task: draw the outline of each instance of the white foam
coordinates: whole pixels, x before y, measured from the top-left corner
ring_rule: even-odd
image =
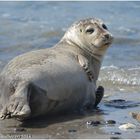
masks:
[[[114,85],[123,85],[138,86],[140,85],[140,69],[139,67],[126,69],[127,68],[123,69],[125,68],[120,68],[112,65],[110,66],[106,66],[102,67],[99,77],[99,81],[104,83],[107,82],[112,83]]]

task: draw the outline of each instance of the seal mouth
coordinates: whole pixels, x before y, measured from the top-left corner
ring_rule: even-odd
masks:
[[[111,39],[107,41],[105,41],[104,46],[108,46],[112,44],[112,39]]]
[[[102,45],[104,46],[108,46],[112,44],[112,42],[107,42]],[[92,43],[91,44],[91,45],[98,49],[102,46],[97,46]]]
[[[107,46],[111,45],[111,42],[108,42],[103,45]]]

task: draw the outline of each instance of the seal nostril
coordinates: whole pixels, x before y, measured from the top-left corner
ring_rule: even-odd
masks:
[[[108,38],[109,40],[110,36],[109,34],[105,34],[104,36],[107,40]]]

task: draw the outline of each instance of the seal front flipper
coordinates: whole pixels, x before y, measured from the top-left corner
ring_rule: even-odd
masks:
[[[89,80],[92,81],[94,77],[92,72],[89,67],[89,64],[88,59],[81,55],[78,55],[78,61],[81,67],[83,68],[87,75]]]
[[[94,107],[95,106],[96,107],[100,102],[104,95],[104,88],[101,86],[99,86],[96,91],[96,99]]]

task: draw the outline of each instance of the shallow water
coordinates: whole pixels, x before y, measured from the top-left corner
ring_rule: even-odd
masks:
[[[132,130],[125,132],[119,130],[118,126],[122,123],[130,122],[139,125],[139,123],[132,118],[128,113],[134,111],[139,111],[140,107],[138,106],[123,109],[106,106],[104,100],[121,99],[129,100],[135,103],[140,101],[140,35],[140,2],[0,2],[0,71],[8,61],[19,54],[33,50],[43,48],[50,47],[57,43],[63,35],[67,28],[75,21],[83,18],[92,17],[97,17],[103,19],[114,36],[115,38],[113,45],[108,50],[103,62],[98,82],[98,85],[103,85],[105,88],[105,97],[99,106],[100,110],[81,115],[68,115],[50,119],[49,118],[37,121],[30,122],[29,125],[21,126],[18,121],[12,120],[0,121],[0,138],[14,138],[18,137],[25,138],[108,138],[112,137],[129,138],[140,138],[139,130]],[[110,119],[117,121],[114,126],[103,125],[95,127],[87,127],[86,122],[90,120],[100,120],[105,121]],[[27,129],[21,132],[15,130],[18,127]],[[114,132],[121,132],[121,135],[111,135],[112,130]],[[76,132],[69,132],[70,128],[76,130]]]

